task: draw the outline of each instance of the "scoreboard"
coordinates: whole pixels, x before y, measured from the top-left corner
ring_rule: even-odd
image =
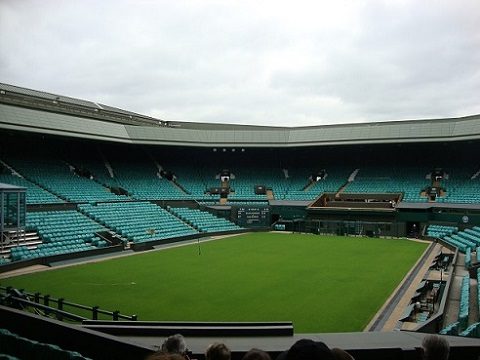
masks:
[[[246,227],[270,227],[270,218],[271,218],[269,206],[239,206],[233,213],[236,222],[239,226]]]

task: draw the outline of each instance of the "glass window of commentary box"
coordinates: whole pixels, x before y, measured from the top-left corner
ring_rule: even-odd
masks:
[[[21,229],[25,227],[26,209],[26,188],[0,183],[0,231],[13,230]]]

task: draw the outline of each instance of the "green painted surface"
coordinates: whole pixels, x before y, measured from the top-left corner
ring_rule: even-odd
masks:
[[[100,262],[80,265],[3,280],[1,285],[11,285],[79,303],[99,306],[104,309],[119,310],[125,314],[137,314],[140,320],[231,321],[293,321],[296,333],[361,331],[367,324],[426,248],[427,244],[403,240],[325,236],[279,233],[253,233],[214,241],[201,243],[201,256],[196,244]]]

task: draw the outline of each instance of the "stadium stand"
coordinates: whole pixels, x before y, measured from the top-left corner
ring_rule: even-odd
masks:
[[[480,203],[480,179],[478,176],[474,177],[479,168],[471,168],[449,167],[447,171],[449,176],[440,182],[446,191],[445,196],[438,199],[439,202],[453,203],[476,204]]]
[[[213,201],[215,204],[219,199],[219,195],[211,194],[207,193],[207,189],[214,187],[218,187],[220,183],[218,179],[215,179],[215,173],[213,169],[205,169],[203,168],[197,169],[181,166],[169,166],[169,169],[176,175],[177,181],[186,191],[189,198],[199,201]]]
[[[441,239],[449,244],[458,248],[465,253],[468,249],[473,252],[480,244],[480,229],[477,227],[469,228],[465,228],[461,232],[457,226],[452,226],[432,224],[427,227],[426,232],[426,236]]]
[[[169,208],[168,210],[173,214],[192,226],[200,232],[207,232],[205,233],[214,232],[235,231],[243,229],[241,227],[231,222],[226,219],[220,218],[211,214],[207,212],[196,209],[182,208]]]
[[[43,343],[23,337],[9,331],[9,330],[0,328],[0,359],[41,359],[64,360],[88,360],[77,352],[65,350],[56,345]]]
[[[460,301],[458,319],[459,325],[459,329],[463,329],[467,328],[470,310],[470,280],[468,275],[463,278],[462,283],[460,291]]]
[[[458,331],[460,324],[458,321],[450,324],[449,324],[442,329],[439,333],[439,334],[444,335],[458,335]]]
[[[432,224],[428,226],[427,231],[427,236],[432,237],[441,238],[447,235],[451,235],[456,232],[458,231],[458,227],[441,225]]]
[[[347,181],[349,176],[353,170],[352,168],[343,166],[330,166],[325,168],[326,173],[326,177],[318,181],[312,181],[311,176],[316,172],[309,168],[293,168],[288,170],[290,184],[289,185],[282,199],[289,200],[313,200],[324,192],[338,192]]]
[[[26,199],[27,204],[47,204],[64,203],[65,201],[35,184],[19,176],[11,174],[0,174],[0,183],[4,183],[18,186],[27,188],[27,192]]]
[[[199,232],[166,210],[158,206],[148,202],[118,202],[116,203],[82,204],[78,206],[82,212],[119,234],[130,241],[137,242],[142,242],[156,240],[161,240],[196,234]]]
[[[471,267],[472,260],[471,249],[469,248],[466,249],[465,258],[465,267],[467,268]]]
[[[63,199],[75,203],[80,203],[100,201],[113,201],[124,200],[126,197],[113,194],[109,190],[92,179],[88,179],[80,176],[74,173],[73,168],[66,163],[52,158],[36,157],[32,153],[31,157],[25,158],[12,157],[8,160],[12,167],[26,178],[45,189]]]
[[[480,338],[480,322],[478,322],[468,326],[468,327],[458,335],[468,337]]]
[[[192,198],[188,194],[177,187],[170,181],[159,174],[159,169],[155,167],[155,164],[147,159],[139,159],[130,162],[128,159],[124,161],[115,160],[111,161],[112,167],[115,175],[116,183],[128,191],[135,200],[155,200],[168,199],[173,200],[188,199]]]
[[[480,268],[477,268],[477,302],[479,314],[480,314]],[[479,255],[479,253],[477,249],[477,258]]]
[[[23,246],[11,247],[11,259],[14,261],[70,253],[85,251],[108,245],[106,241],[95,236],[95,232],[105,230],[105,228],[82,214],[74,210],[67,211],[57,211],[37,212],[27,213],[27,229],[38,231],[39,236],[43,239],[43,243],[35,247]]]
[[[421,192],[428,184],[428,180],[426,180],[426,174],[428,171],[420,167],[412,167],[404,166],[398,167],[394,166],[390,167],[377,167],[368,166],[366,167],[361,167],[358,172],[353,181],[350,181],[344,192],[348,193],[404,193],[404,201],[415,202],[426,202],[427,198],[421,196]]]

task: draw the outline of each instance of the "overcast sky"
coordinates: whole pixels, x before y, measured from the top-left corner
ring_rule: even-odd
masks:
[[[480,113],[480,0],[470,0],[300,1],[156,0],[0,0],[0,82],[85,99],[168,120],[290,126],[463,116]]]

